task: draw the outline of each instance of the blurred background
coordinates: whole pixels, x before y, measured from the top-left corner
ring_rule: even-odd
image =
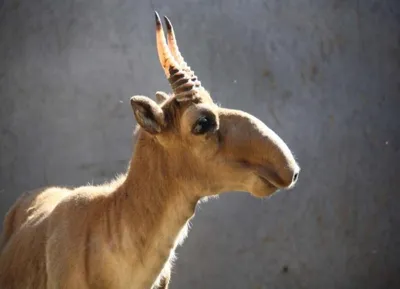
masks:
[[[0,211],[2,219],[8,208],[23,191],[46,185],[79,185],[102,182],[125,170],[131,154],[132,132],[135,122],[129,103],[131,95],[142,94],[153,97],[157,90],[170,90],[156,55],[153,9],[172,20],[183,56],[218,103],[224,106],[248,111],[263,120],[285,140],[296,156],[302,168],[298,184],[294,190],[280,193],[267,200],[256,199],[245,193],[233,192],[199,205],[188,238],[179,250],[171,285],[172,289],[192,288],[307,289],[337,288],[390,289],[400,288],[400,0],[292,0],[168,1],[120,0],[112,1],[0,0]]]

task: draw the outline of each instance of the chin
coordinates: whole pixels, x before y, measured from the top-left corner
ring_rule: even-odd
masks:
[[[250,194],[255,197],[260,198],[270,197],[279,191],[279,188],[264,180],[259,180],[254,183],[252,190],[250,190]]]
[[[279,191],[279,190],[275,188],[276,189],[259,190],[261,191],[255,190],[251,191],[250,194],[255,197],[258,198],[264,198],[269,197],[273,195]]]

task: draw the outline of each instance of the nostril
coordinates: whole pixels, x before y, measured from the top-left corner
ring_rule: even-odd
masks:
[[[295,173],[293,176],[292,183],[295,183],[297,181],[299,173]]]

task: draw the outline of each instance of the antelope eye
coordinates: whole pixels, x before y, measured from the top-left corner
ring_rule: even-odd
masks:
[[[207,116],[201,116],[196,122],[193,126],[192,131],[193,134],[198,135],[204,134],[212,130],[216,127],[216,123],[215,120]]]

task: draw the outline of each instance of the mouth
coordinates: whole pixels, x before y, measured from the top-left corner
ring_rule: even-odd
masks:
[[[250,191],[252,195],[261,198],[267,198],[273,195],[279,191],[279,188],[270,181],[265,177],[259,174],[255,174],[256,180],[257,180],[254,184],[253,188]]]
[[[267,186],[272,189],[276,190],[280,189],[272,183],[266,178],[260,175],[258,175],[259,179]]]
[[[272,170],[271,168],[263,166],[257,165],[252,165],[247,162],[243,161],[239,163],[241,167],[246,169],[250,169],[253,173],[261,182],[264,186],[264,190],[268,191],[267,195],[269,195],[277,191],[281,188],[277,182],[276,183],[275,179],[278,179],[277,173]]]

